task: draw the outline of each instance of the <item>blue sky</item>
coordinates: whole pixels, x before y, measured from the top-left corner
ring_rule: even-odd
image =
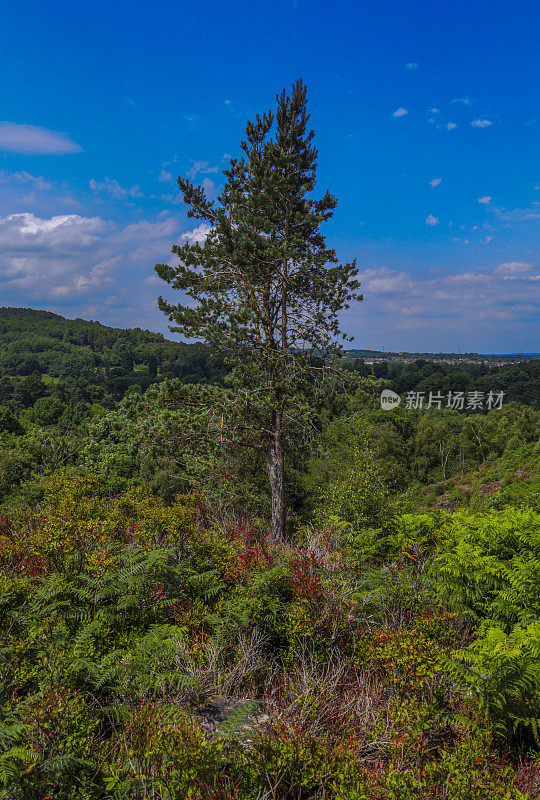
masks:
[[[357,257],[365,300],[344,314],[343,327],[355,336],[355,347],[402,350],[537,351],[540,284],[540,94],[539,3],[525,0],[339,2],[286,0],[253,3],[229,2],[30,2],[3,7],[0,34],[0,304],[50,309],[66,316],[96,319],[108,324],[168,331],[154,299],[167,288],[153,274],[154,263],[169,259],[172,243],[203,235],[182,209],[175,178],[189,172],[213,196],[218,195],[227,158],[238,154],[246,120],[273,106],[275,93],[301,76],[307,82],[319,156],[319,192],[329,189],[340,201],[333,220],[326,227],[327,238],[343,261]]]

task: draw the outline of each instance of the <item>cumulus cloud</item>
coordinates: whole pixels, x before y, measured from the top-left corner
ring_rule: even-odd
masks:
[[[83,149],[65,134],[26,124],[19,124],[11,122],[0,122],[0,150],[19,153],[40,154],[59,155],[79,152]]]
[[[498,275],[510,276],[523,275],[532,271],[533,269],[533,264],[529,262],[507,262],[499,264],[493,271],[493,274]]]
[[[408,110],[402,107],[397,108],[393,113],[393,117],[398,118],[404,117],[405,116],[409,113]]]
[[[165,202],[170,203],[174,205],[178,205],[181,203],[182,199],[181,195],[178,192],[177,194],[171,193],[160,195],[160,199]]]
[[[363,289],[367,295],[383,295],[403,292],[410,293],[414,290],[414,281],[412,277],[403,271],[393,270],[387,267],[379,267],[361,271],[361,281]]]
[[[168,182],[172,180],[173,180],[173,175],[169,172],[164,169],[162,169],[158,176],[158,180],[161,182]]]
[[[435,216],[433,214],[429,214],[426,218],[425,223],[429,226],[435,226],[439,224],[439,219]]]
[[[488,205],[492,199],[492,196],[484,196],[477,199],[477,202],[481,204]]]
[[[42,219],[29,212],[14,214],[0,219],[0,282],[5,290],[15,289],[28,291],[30,295],[44,291],[52,297],[62,296],[71,287],[75,292],[79,282],[84,278],[92,282],[95,267],[99,268],[99,258],[92,258],[93,263],[84,268],[85,256],[90,252],[96,255],[99,250],[99,237],[107,232],[110,225],[98,217],[82,217],[76,214],[55,216],[48,219]]]
[[[478,128],[485,128],[490,126],[494,124],[490,121],[486,119],[476,119],[471,122],[471,126]]]
[[[215,183],[210,178],[205,178],[202,182],[202,187],[204,190],[206,195],[209,200],[214,200],[217,196],[217,191]]]
[[[354,319],[364,342],[368,336],[374,347],[373,335],[384,336],[391,330],[396,332],[395,349],[405,349],[397,344],[401,333],[406,332],[408,343],[415,339],[414,330],[418,332],[417,344],[425,350],[425,337],[429,336],[429,349],[452,349],[453,345],[446,340],[449,335],[455,340],[459,331],[466,331],[472,326],[476,332],[483,328],[487,340],[493,347],[493,322],[514,326],[521,325],[526,320],[534,321],[540,309],[540,275],[536,274],[531,263],[514,262],[458,274],[414,273],[381,265],[358,272],[365,298],[361,310],[346,312],[351,325]]]
[[[182,245],[187,243],[191,245],[197,243],[202,244],[206,239],[211,229],[210,225],[206,223],[202,223],[192,230],[184,233],[180,236],[180,244]]]
[[[99,217],[86,217],[76,214],[59,215],[46,219],[26,212],[0,218],[0,282],[3,298],[8,295],[20,298],[18,304],[32,298],[42,301],[74,301],[91,292],[93,298],[98,299],[103,292],[123,291],[127,283],[129,289],[137,290],[138,284],[137,275],[150,273],[155,262],[167,256],[178,228],[178,220],[165,216],[153,222],[141,221],[122,228]]]
[[[435,187],[439,185],[441,183],[442,179],[440,178],[435,178],[429,181],[430,185],[430,186]]]
[[[107,227],[107,223],[97,217],[82,217],[76,214],[54,216],[49,219],[42,219],[31,213],[26,212],[10,215],[0,219],[0,242],[2,249],[17,247],[26,250],[29,242],[33,248],[37,243],[47,242],[53,245],[69,243],[70,246],[84,247],[90,242],[93,235],[102,231]]]
[[[469,97],[465,96],[464,97],[454,98],[451,103],[455,103],[462,104],[467,106],[471,105],[472,101]]]
[[[457,128],[457,124],[454,122],[448,122],[446,126],[447,130],[453,130]]]
[[[529,207],[512,209],[502,208],[494,208],[493,210],[500,219],[511,222],[516,222],[540,219],[540,201],[533,201]]]
[[[130,197],[135,198],[142,197],[143,193],[138,185],[135,185],[129,188],[122,187],[116,180],[106,177],[103,182],[99,182],[94,179],[89,180],[89,187],[96,193],[106,193],[117,199],[126,198]]]
[[[168,294],[169,287],[154,276],[153,265],[158,262],[176,263],[170,251],[172,243],[203,243],[211,228],[204,222],[183,233],[178,220],[164,211],[157,218],[121,226],[100,217],[70,214],[42,217],[26,212],[0,217],[0,282],[2,302],[7,305],[45,307],[62,314],[99,319],[113,325],[138,325],[166,331],[166,321],[155,306],[158,293]],[[407,349],[424,349],[427,336],[430,349],[453,349],[459,331],[485,329],[487,346],[492,346],[495,322],[499,331],[504,331],[506,323],[515,327],[538,315],[540,275],[532,262],[515,260],[452,275],[432,272],[420,274],[384,266],[375,266],[362,270],[359,276],[366,302],[345,312],[345,328],[362,340],[362,346],[375,346],[379,335],[382,342],[388,341],[388,331],[395,331],[395,349],[406,349],[399,342],[406,332]],[[171,299],[184,299],[177,293],[171,293]]]
[[[187,172],[187,176],[192,180],[199,174],[209,174],[218,172],[218,166],[211,166],[209,161],[195,161],[192,168]]]
[[[0,171],[0,183],[25,184],[30,185],[33,189],[40,190],[50,190],[52,185],[41,176],[35,176],[25,171],[14,172],[10,173],[5,171]]]

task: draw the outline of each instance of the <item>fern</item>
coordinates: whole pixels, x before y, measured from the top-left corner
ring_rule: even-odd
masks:
[[[13,747],[0,755],[0,785],[9,786],[30,767],[38,763],[39,759],[39,754],[35,751],[29,748],[21,747]]]
[[[486,711],[498,732],[504,734],[521,729],[528,729],[540,747],[538,733],[540,722],[540,623],[534,623],[528,626],[516,626],[508,636],[498,627],[485,627],[481,630],[479,638],[469,647],[457,652],[447,666],[449,671],[462,685],[467,686],[479,699],[481,708]]]

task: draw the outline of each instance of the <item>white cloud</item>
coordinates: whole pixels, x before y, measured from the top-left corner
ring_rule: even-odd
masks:
[[[202,223],[192,230],[182,234],[180,237],[180,242],[182,245],[187,243],[191,245],[197,243],[202,244],[206,239],[211,229],[210,225],[206,223]]]
[[[211,200],[215,199],[217,196],[217,192],[215,184],[211,179],[205,178],[202,182],[202,186],[208,199]]]
[[[406,64],[405,67],[407,70],[412,71],[417,69],[419,65],[417,62],[410,62]]]
[[[506,262],[498,265],[493,271],[494,274],[499,275],[511,276],[520,275],[520,276],[530,272],[533,268],[533,264],[529,262]]]
[[[158,180],[161,182],[168,182],[172,180],[173,180],[173,175],[169,172],[164,169],[162,169],[158,176]]]
[[[94,179],[89,180],[89,185],[92,190],[97,193],[107,193],[118,199],[130,197],[135,198],[142,197],[143,193],[138,185],[135,185],[129,188],[122,187],[116,180],[106,177],[103,182],[99,182]]]
[[[31,185],[33,189],[40,190],[47,190],[51,189],[52,184],[40,176],[35,176],[25,171],[9,173],[5,171],[0,171],[0,183],[6,183],[27,184]]]
[[[203,174],[218,173],[218,166],[211,166],[208,161],[195,161],[192,168],[186,173],[188,177],[193,180],[197,174]]]
[[[402,292],[410,293],[414,287],[414,283],[410,275],[402,271],[393,270],[387,267],[381,267],[363,270],[360,274],[362,286],[365,293],[373,295],[397,293]]]
[[[92,298],[98,300],[103,291],[117,293],[119,303],[122,292],[131,289],[136,290],[140,280],[150,273],[154,264],[161,258],[166,258],[178,229],[178,220],[164,216],[154,222],[144,221],[119,228],[112,222],[96,217],[86,217],[75,214],[59,215],[45,219],[26,212],[0,218],[0,284],[2,288],[2,299],[10,293],[18,298],[18,303],[35,298],[42,302],[49,300],[74,301],[92,291]]]
[[[429,226],[435,226],[439,224],[439,219],[435,216],[431,214],[429,214],[426,218],[425,223]]]
[[[174,205],[179,205],[182,200],[180,193],[175,194],[171,193],[160,195],[160,199],[165,202],[170,203]]]
[[[430,185],[430,186],[435,187],[439,185],[441,183],[442,179],[440,178],[435,178],[429,181]]]
[[[467,106],[471,105],[472,101],[470,98],[465,96],[466,97],[454,98],[451,103],[457,103],[462,104]]]
[[[448,122],[446,126],[447,130],[453,130],[457,128],[457,127],[456,123],[452,122]]]
[[[492,199],[492,196],[484,196],[477,199],[477,202],[481,204],[488,205]]]
[[[393,117],[398,118],[404,117],[405,116],[409,113],[408,110],[402,107],[400,107],[393,112]]]
[[[523,325],[525,317],[534,320],[540,309],[540,276],[535,274],[530,264],[517,262],[458,274],[413,273],[384,266],[361,270],[359,275],[365,300],[359,312],[346,312],[352,326],[355,320],[361,331],[362,339],[373,341],[373,335],[382,336],[390,330],[396,331],[398,342],[405,331],[409,332],[407,339],[411,341],[412,331],[419,331],[418,346],[428,337],[428,350],[442,349],[451,350],[453,346],[444,342],[448,335],[456,339],[456,335],[472,326],[476,332],[483,326],[487,341],[493,342],[494,324]],[[397,344],[394,349],[402,349]]]
[[[435,108],[428,109],[427,113],[430,114],[436,114],[440,113],[440,109],[433,107]]]
[[[508,209],[504,208],[494,208],[493,210],[500,219],[511,222],[516,222],[540,219],[540,201],[533,201],[529,207],[523,208]]]
[[[485,128],[490,126],[494,123],[486,119],[478,119],[471,122],[471,126],[478,128]]]
[[[71,286],[74,292],[81,281],[96,282],[96,273],[92,272],[95,268],[99,269],[99,260],[95,260],[84,269],[87,254],[99,248],[100,237],[110,229],[110,224],[97,217],[82,217],[76,214],[55,216],[48,219],[43,219],[27,212],[0,218],[0,281],[5,289],[26,290],[31,296],[44,291],[51,297],[63,296]]]
[[[0,127],[0,150],[21,153],[43,154],[58,155],[79,152],[83,149],[64,134],[31,125],[8,122],[1,122]]]
[[[89,241],[88,237],[100,232],[107,228],[107,223],[97,217],[82,217],[78,215],[62,215],[54,216],[49,219],[42,219],[31,213],[26,212],[10,215],[0,219],[0,242],[3,248],[10,248],[21,245],[24,250],[29,242],[43,242],[46,238],[49,243],[56,244],[60,242],[73,244],[78,243],[80,247],[85,247]]]

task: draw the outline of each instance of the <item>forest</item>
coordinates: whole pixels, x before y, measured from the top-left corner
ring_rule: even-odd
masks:
[[[247,125],[242,159],[233,159],[217,206],[186,178],[178,183],[190,215],[210,222],[206,240],[172,247],[179,260],[155,266],[159,277],[197,302],[158,301],[173,333],[203,344],[182,344],[140,329],[125,331],[32,309],[0,309],[0,665],[0,799],[23,800],[522,800],[540,797],[540,456],[539,359],[496,366],[490,363],[454,364],[426,357],[405,363],[371,363],[338,345],[341,310],[361,300],[355,263],[341,264],[318,230],[336,208],[332,194],[313,201],[316,156],[307,126],[305,86],[300,81],[277,97],[277,110]],[[427,398],[386,410],[380,404],[384,389]],[[475,396],[472,404],[430,403],[434,395]]]

